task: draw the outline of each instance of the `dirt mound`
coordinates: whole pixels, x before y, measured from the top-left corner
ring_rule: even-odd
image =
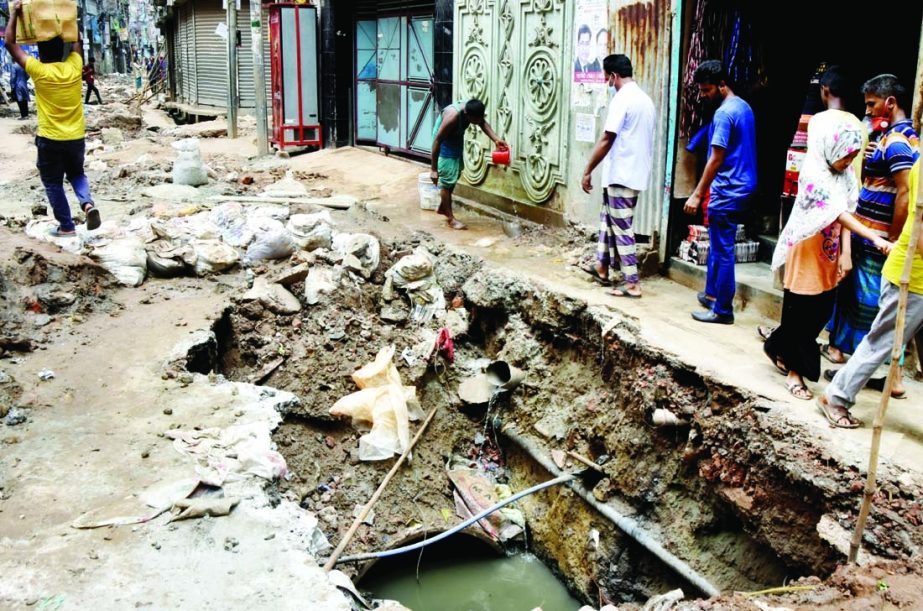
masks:
[[[0,227],[0,320],[4,321],[0,335],[0,355],[5,351],[30,351],[58,333],[66,332],[91,312],[112,310],[117,307],[107,296],[108,289],[114,286],[115,280],[110,274],[87,258],[70,255],[47,243],[37,243],[20,234]]]
[[[912,561],[880,561],[867,566],[840,566],[829,579],[822,581],[816,577],[803,578],[789,583],[784,587],[770,589],[763,595],[738,593],[695,602],[683,608],[708,610],[729,609],[741,610],[790,609],[794,611],[828,611],[878,609],[918,609],[920,604],[920,596],[923,591],[923,558]]]
[[[467,255],[451,252],[422,233],[400,243],[382,242],[380,266],[367,283],[356,274],[341,282],[335,295],[322,296],[318,305],[307,305],[305,298],[305,280],[298,280],[287,288],[302,301],[303,309],[295,314],[277,314],[258,301],[239,302],[230,309],[222,328],[218,332],[223,358],[222,369],[230,378],[255,381],[294,392],[303,402],[295,416],[322,421],[332,421],[327,411],[336,400],[356,389],[350,376],[357,367],[372,360],[382,345],[395,344],[398,353],[420,341],[419,328],[406,320],[410,308],[404,302],[385,304],[382,299],[384,272],[416,246],[425,245],[437,258],[435,274],[448,302],[458,295],[466,278],[483,263]],[[407,384],[414,384],[426,368],[412,368],[402,360],[398,364]],[[313,261],[315,267],[330,267],[325,261]]]

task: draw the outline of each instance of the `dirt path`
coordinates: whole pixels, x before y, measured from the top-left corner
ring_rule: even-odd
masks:
[[[146,524],[78,531],[69,525],[81,513],[111,504],[154,485],[193,476],[191,461],[177,453],[161,434],[169,428],[223,426],[251,419],[252,398],[229,383],[212,384],[203,376],[188,387],[176,380],[161,380],[161,366],[172,347],[192,330],[208,327],[227,299],[214,283],[148,283],[138,290],[120,290],[112,297],[122,305],[121,314],[91,316],[74,331],[14,364],[4,362],[2,366],[23,385],[30,420],[5,432],[7,443],[2,451],[3,499],[0,509],[0,603],[7,608],[18,608],[47,600],[64,600],[64,608],[124,608],[129,607],[226,609],[256,602],[270,608],[315,608],[346,609],[340,596],[322,579],[289,533],[298,529],[290,515],[269,509],[266,498],[255,498],[226,518],[183,521],[168,526],[163,517]],[[52,368],[55,378],[45,382],[38,381],[38,369]]]

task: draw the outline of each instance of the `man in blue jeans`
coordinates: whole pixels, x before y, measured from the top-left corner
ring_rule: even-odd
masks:
[[[85,140],[85,124],[82,100],[82,46],[79,39],[74,43],[68,56],[64,58],[65,42],[59,37],[38,43],[39,60],[27,55],[16,42],[16,23],[22,8],[21,0],[17,0],[10,5],[10,17],[6,30],[5,46],[15,62],[32,78],[35,87],[37,115],[37,168],[55,217],[59,225],[48,232],[52,237],[71,237],[76,235],[75,225],[63,186],[65,176],[71,184],[86,218],[86,228],[92,230],[99,228],[101,221],[99,211],[92,200],[89,182],[84,172]]]
[[[735,241],[737,225],[745,210],[747,201],[755,191],[757,182],[755,125],[752,109],[744,100],[736,96],[727,82],[727,77],[720,61],[708,60],[699,65],[694,75],[701,97],[708,106],[716,107],[710,140],[710,154],[701,179],[684,206],[684,212],[695,215],[706,193],[710,193],[708,208],[708,228],[710,247],[707,263],[707,277],[705,291],[698,294],[698,301],[708,311],[691,313],[695,320],[707,323],[734,324],[732,304],[736,290],[735,269]]]

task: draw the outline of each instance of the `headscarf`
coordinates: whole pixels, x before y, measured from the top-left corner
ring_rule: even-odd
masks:
[[[843,119],[841,114],[828,111],[814,116],[809,123],[808,150],[800,175],[798,192],[790,217],[781,234],[773,255],[772,269],[776,270],[786,262],[788,251],[797,243],[813,236],[833,223],[844,212],[853,211],[857,205],[859,192],[857,179],[851,165],[841,172],[833,171],[831,164],[856,151],[861,152],[863,137],[861,126]]]

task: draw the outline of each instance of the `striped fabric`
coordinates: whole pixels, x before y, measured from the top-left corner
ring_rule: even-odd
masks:
[[[597,259],[601,266],[614,270],[621,269],[626,283],[633,284],[639,282],[636,252],[636,245],[632,227],[633,211],[637,203],[638,192],[624,187],[609,187],[603,191],[603,202],[600,214],[600,225],[597,249]]]
[[[896,123],[883,135],[874,154],[865,161],[863,183],[856,212],[857,219],[884,238],[888,237],[893,217],[896,188],[893,175],[898,172],[911,169],[919,156],[919,138],[908,119]],[[863,252],[878,252],[868,241],[863,241]]]
[[[885,257],[877,252],[873,255],[854,256],[854,268],[838,287],[834,314],[828,327],[830,335],[830,344],[847,354],[854,354],[859,344],[871,328],[873,322],[878,314],[878,304],[880,292],[881,272]],[[854,254],[857,246],[855,238],[853,242]]]

